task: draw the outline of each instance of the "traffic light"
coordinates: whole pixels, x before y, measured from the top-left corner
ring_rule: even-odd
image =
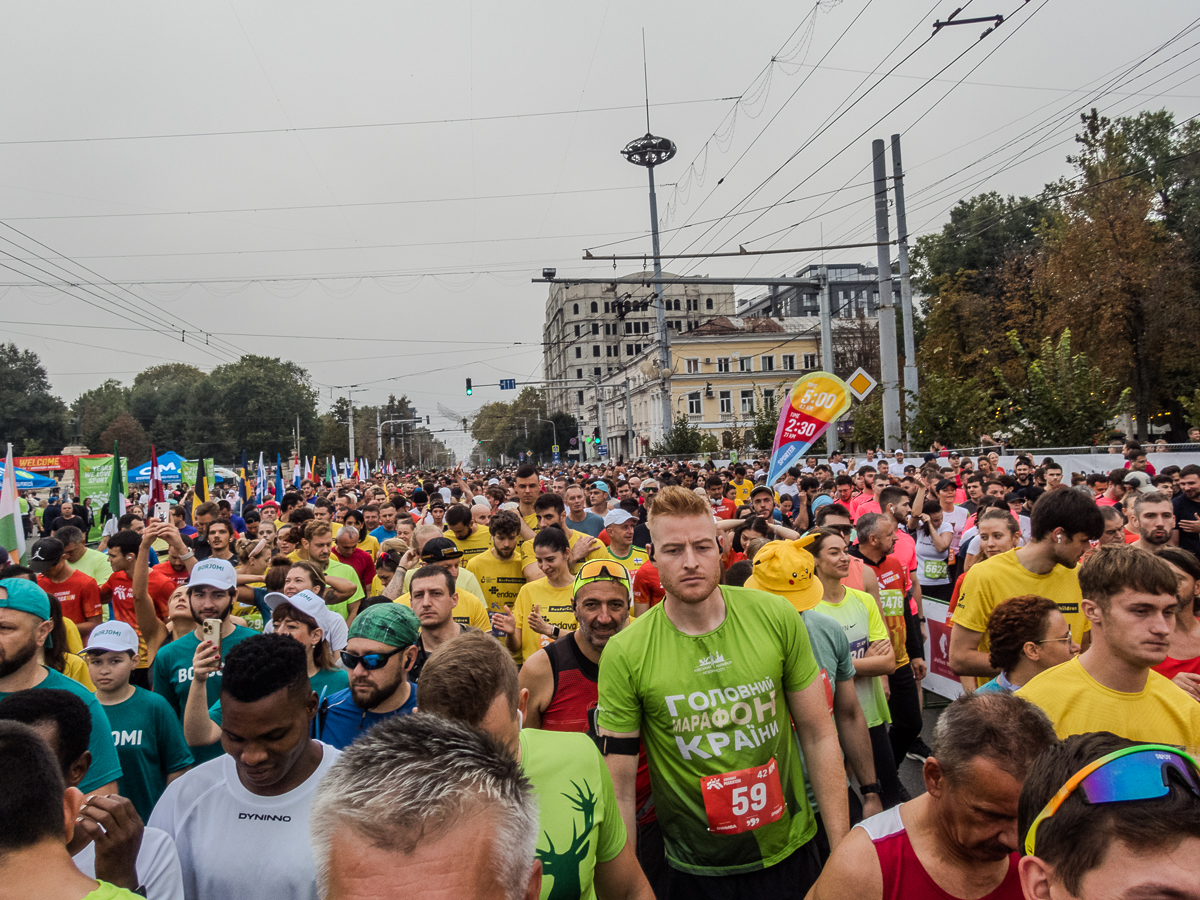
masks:
[[[473,395],[472,380],[471,378],[466,378],[466,395]]]
[[[600,431],[598,427],[593,428],[593,442],[598,445],[600,442]]]

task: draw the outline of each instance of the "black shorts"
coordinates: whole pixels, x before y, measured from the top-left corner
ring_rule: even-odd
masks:
[[[749,898],[765,898],[769,900],[802,900],[819,877],[821,868],[815,840],[810,840],[781,862],[768,868],[743,874],[716,876],[696,875],[668,868],[664,900],[745,900]]]

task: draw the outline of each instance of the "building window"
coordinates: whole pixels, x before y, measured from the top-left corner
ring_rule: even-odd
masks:
[[[688,393],[688,411],[689,415],[702,415],[702,405],[701,396],[699,392]]]
[[[635,347],[635,353],[639,354],[641,353],[643,349],[643,345],[641,344],[636,344]]]
[[[697,358],[690,358],[686,360],[686,374],[698,374],[700,371],[700,360]]]
[[[752,372],[752,357],[741,357],[738,361],[738,372]]]
[[[633,344],[626,344],[626,356],[633,356],[634,354]]]
[[[606,345],[605,348],[605,355],[611,358],[611,354],[612,348],[610,345]]]
[[[577,346],[575,349],[575,358],[581,358],[582,354],[582,348]]]
[[[600,376],[601,374],[601,368],[599,367],[595,367],[593,371],[594,376]]]
[[[577,303],[573,304],[573,314],[578,315],[579,313],[579,305],[580,304]]]
[[[706,310],[714,310],[714,303],[712,298],[707,298],[706,303]]]
[[[627,320],[624,324],[626,334],[631,334],[633,331],[633,323],[628,321]]]
[[[815,353],[805,353],[803,356],[803,367],[807,370],[818,368],[818,355]]]
[[[584,398],[584,391],[577,391],[577,404],[582,405]],[[580,376],[582,373],[580,370]]]
[[[754,391],[752,390],[740,390],[740,407],[742,415],[753,415],[755,406],[755,400]]]
[[[764,407],[769,408],[767,409],[774,407],[775,403],[775,391],[772,389],[763,391],[763,397]]]
[[[782,370],[791,371],[796,369],[796,357],[792,354],[781,355],[781,366]]]
[[[765,355],[761,357],[761,371],[766,372],[774,371],[774,357],[769,355]]]
[[[594,314],[598,312],[598,303],[594,301],[590,305],[591,312]]]
[[[729,373],[731,370],[729,358],[717,358],[717,373]]]
[[[593,345],[592,349],[593,351],[593,357],[600,357],[600,345]]]
[[[604,305],[604,311],[606,314],[610,312],[610,306],[609,302],[605,302]]]
[[[731,391],[725,390],[719,392],[719,411],[723,414],[733,414],[732,406]]]
[[[592,323],[591,328],[591,332],[594,336],[599,334],[599,327],[598,323]]]
[[[680,306],[680,301],[677,299],[675,299],[673,305],[673,311],[680,311],[681,307]]]
[[[583,377],[583,370],[581,369],[577,369],[576,376],[577,379],[582,379]]]
[[[843,352],[834,353],[834,362],[835,368],[844,370],[849,367],[847,354]]]

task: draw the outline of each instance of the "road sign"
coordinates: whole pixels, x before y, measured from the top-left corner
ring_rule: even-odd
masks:
[[[846,383],[856,398],[861,401],[865,399],[877,385],[877,381],[860,366],[847,380]]]
[[[500,379],[499,385],[501,390],[515,390],[516,386],[516,379]]]
[[[552,446],[552,451],[553,453],[557,453],[561,450],[560,449],[559,445],[556,444]]]
[[[519,456],[520,461],[524,461],[525,457],[525,453],[520,451]]]
[[[577,439],[576,437],[572,437],[569,441],[570,445],[574,447],[577,443]]]
[[[602,456],[608,456],[608,448],[606,444],[600,444],[599,447],[599,454]]]
[[[553,452],[553,463],[556,464],[560,462],[560,455],[556,446]]]

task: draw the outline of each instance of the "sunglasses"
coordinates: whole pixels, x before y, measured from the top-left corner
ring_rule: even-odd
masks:
[[[345,650],[340,651],[340,658],[347,671],[353,671],[360,663],[364,669],[370,671],[377,670],[385,666],[391,657],[402,652],[406,648],[397,648],[389,652],[379,653],[355,654]]]
[[[577,573],[577,579],[584,580],[602,578],[619,581],[627,585],[629,580],[628,572],[621,566],[610,561],[602,560],[593,560],[586,563]]]
[[[1163,798],[1170,792],[1170,773],[1175,772],[1180,782],[1200,798],[1200,783],[1197,779],[1200,765],[1194,757],[1171,746],[1159,744],[1141,744],[1115,751],[1090,763],[1074,775],[1051,799],[1034,820],[1025,839],[1025,855],[1035,855],[1035,839],[1039,825],[1054,815],[1070,795],[1078,788],[1082,788],[1088,803],[1095,804]]]

